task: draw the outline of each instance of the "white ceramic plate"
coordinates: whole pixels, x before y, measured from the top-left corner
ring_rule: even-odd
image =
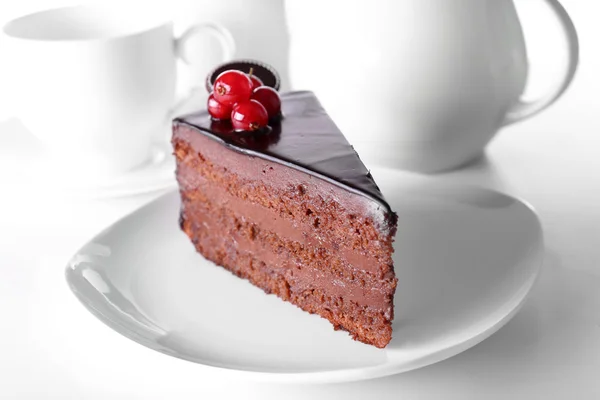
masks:
[[[542,260],[543,240],[539,221],[532,209],[519,200],[489,190],[436,183],[432,180],[388,170],[373,171],[389,202],[399,215],[399,227],[396,242],[395,267],[399,282],[395,303],[394,339],[383,351],[351,340],[347,333],[333,330],[329,323],[263,292],[202,258],[178,227],[179,198],[177,192],[172,192],[128,216],[99,235],[77,253],[67,267],[66,276],[72,291],[91,312],[116,331],[152,349],[197,363],[220,368],[222,372],[244,377],[281,381],[327,382],[358,380],[389,375],[425,366],[450,357],[482,341],[503,326],[520,308],[535,280]]]
[[[175,186],[175,164],[171,145],[167,139],[171,131],[164,134],[165,140],[158,141],[152,145],[150,154],[145,162],[129,171],[112,176],[94,177],[87,173],[78,170],[76,164],[64,158],[62,165],[57,165],[56,161],[38,140],[15,118],[0,124],[0,180],[22,186],[23,190],[35,190],[35,193],[46,192],[55,194],[59,193],[70,197],[95,198],[111,198],[129,196],[153,192]]]
[[[131,170],[114,176],[91,179],[87,177],[79,177],[75,174],[66,174],[57,169],[50,168],[46,162],[45,181],[50,183],[53,191],[58,190],[65,194],[75,197],[101,199],[122,197],[149,193],[176,186],[175,174],[175,162],[170,143],[154,143],[147,161]],[[38,164],[43,164],[46,158],[42,157],[38,160]],[[44,171],[41,167],[37,171]]]

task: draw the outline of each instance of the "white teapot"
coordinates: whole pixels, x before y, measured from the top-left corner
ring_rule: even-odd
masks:
[[[342,2],[331,0],[287,0],[286,17],[291,40],[289,72],[293,89],[312,89],[366,162],[425,172],[436,172],[457,167],[481,155],[485,147],[501,127],[527,118],[545,109],[560,97],[572,81],[578,62],[578,43],[576,31],[566,12],[556,0],[543,0],[554,12],[566,37],[568,60],[564,73],[543,97],[527,103],[521,99],[527,81],[528,61],[522,29],[512,0],[351,0]]]

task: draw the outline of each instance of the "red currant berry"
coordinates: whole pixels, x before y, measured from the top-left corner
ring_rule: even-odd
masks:
[[[268,122],[268,114],[264,106],[256,100],[249,100],[235,104],[233,108],[231,115],[232,124],[235,130],[242,131],[253,131],[267,126]]]
[[[211,93],[208,98],[207,104],[207,108],[209,113],[214,119],[223,120],[228,120],[231,116],[232,107],[228,105],[224,105],[216,100],[213,93]]]
[[[253,84],[253,90],[259,87],[264,85],[264,84],[261,79],[254,75],[249,75],[249,77],[251,80]]]
[[[253,91],[251,98],[257,101],[263,105],[267,111],[268,115],[270,119],[277,117],[281,111],[281,101],[279,96],[276,90],[270,87],[266,86],[260,86]]]
[[[214,86],[214,97],[220,104],[232,106],[236,103],[244,101],[249,99],[252,93],[253,83],[246,73],[237,70],[229,70],[220,74],[215,81]]]

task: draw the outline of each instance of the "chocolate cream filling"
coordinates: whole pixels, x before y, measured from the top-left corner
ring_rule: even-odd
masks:
[[[193,168],[186,166],[180,166],[180,182],[186,190],[185,196],[203,200],[215,204],[219,204],[232,210],[237,210],[237,213],[261,224],[266,229],[305,246],[323,247],[338,254],[341,258],[358,270],[376,274],[380,273],[380,262],[368,254],[362,253],[345,247],[333,242],[327,235],[319,235],[314,226],[314,222],[307,222],[299,221],[288,215],[283,215],[273,210],[237,197],[232,195],[220,186],[213,184],[205,178],[196,173]],[[188,181],[188,177],[193,177],[193,182]]]
[[[235,242],[235,250],[241,254],[249,255],[256,260],[264,262],[269,272],[283,276],[290,286],[291,292],[301,292],[321,287],[333,296],[342,297],[346,300],[354,302],[362,306],[367,306],[385,312],[390,312],[391,306],[391,296],[388,285],[370,288],[364,287],[358,282],[353,282],[342,279],[328,271],[301,264],[284,252],[279,253],[274,251],[268,244],[258,240],[251,240],[232,224],[227,224],[214,210],[213,206],[207,207],[203,210],[195,206],[192,211],[195,218],[192,228],[200,240],[213,235],[208,232],[222,232],[220,239],[224,245],[231,240]],[[381,310],[382,303],[388,305],[387,310]],[[231,210],[226,210],[225,213],[231,213]],[[184,209],[185,216],[188,209]]]

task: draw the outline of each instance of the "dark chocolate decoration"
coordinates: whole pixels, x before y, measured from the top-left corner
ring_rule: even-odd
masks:
[[[281,94],[283,116],[278,127],[276,124],[271,131],[239,135],[227,126],[227,121],[213,122],[206,110],[176,118],[174,122],[186,124],[197,129],[199,133],[218,141],[231,148],[242,153],[267,159],[305,172],[330,182],[355,193],[360,194],[376,202],[390,213],[390,208],[368,170],[352,147],[323,108],[314,94],[308,91],[298,91]]]
[[[220,64],[207,75],[205,86],[208,93],[210,93],[213,89],[213,84],[220,73],[229,70],[239,70],[248,74],[252,68],[252,73],[262,81],[265,86],[271,87],[278,91],[280,88],[280,77],[276,70],[271,66],[265,63],[259,61],[248,59],[242,59],[240,60],[234,60],[226,63]]]

